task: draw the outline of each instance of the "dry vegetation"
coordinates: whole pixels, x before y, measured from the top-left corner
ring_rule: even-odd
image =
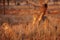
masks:
[[[33,5],[33,7],[31,7],[31,8],[30,7],[27,8],[27,7],[24,7],[24,8],[19,8],[20,6],[16,6],[16,8],[13,8],[14,6],[12,8],[10,7],[9,8],[8,7],[5,9],[5,15],[4,14],[2,14],[3,12],[2,12],[4,10],[0,9],[0,40],[60,40],[60,12],[59,11],[52,11],[50,12],[50,11],[48,12],[48,10],[46,11],[46,13],[44,14],[44,7],[41,4],[42,3],[42,1],[40,2],[40,4],[37,5],[37,4],[35,5],[35,3],[34,2],[28,0],[29,4],[31,3],[31,5]],[[41,5],[41,6],[38,6],[38,5]],[[16,9],[18,7],[18,9]],[[43,0],[43,1],[45,1]],[[30,9],[29,8],[30,8]]]
[[[9,22],[5,22],[7,21],[3,22],[2,23],[0,26],[1,26],[0,29],[0,39],[3,40],[60,40],[59,36],[60,38],[60,31],[59,33],[60,29],[60,20],[59,22],[60,18],[59,20],[60,16],[56,15],[48,14],[47,16],[49,17],[44,20],[38,21],[40,22],[36,21],[35,24],[33,24],[34,20],[31,21],[33,22],[25,22],[21,23],[17,22],[18,23],[14,22],[13,23],[14,19],[13,21]],[[10,20],[11,20],[11,19],[10,18]],[[25,19],[25,21],[26,21],[26,20]],[[54,21],[54,22],[53,23],[53,21]],[[12,23],[12,24],[11,25],[11,23]]]

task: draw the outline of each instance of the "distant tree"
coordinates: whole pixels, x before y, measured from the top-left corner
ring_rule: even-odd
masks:
[[[0,4],[1,2],[1,0],[0,0]]]
[[[59,0],[53,0],[53,2],[57,2]]]
[[[1,0],[0,1],[1,3]]]
[[[11,0],[7,0],[7,3],[9,7],[9,1]]]
[[[17,3],[21,0],[15,0],[15,5],[19,5],[19,3]]]
[[[58,1],[59,0],[53,0],[53,1],[55,5]]]
[[[14,0],[15,4],[16,6],[16,0]]]
[[[4,12],[4,16],[5,14],[5,0],[3,0]]]

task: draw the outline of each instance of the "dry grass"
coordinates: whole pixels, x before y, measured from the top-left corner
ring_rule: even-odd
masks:
[[[50,13],[49,15],[47,11],[47,14],[43,15],[44,9],[43,5],[42,7],[38,6],[40,7],[29,9],[13,9],[15,8],[10,9],[6,9],[5,12],[7,14],[3,15],[0,14],[0,25],[1,23],[0,28],[0,40],[60,40],[60,14],[57,13],[60,13],[60,12],[56,11],[57,12],[50,12]],[[31,3],[33,4],[33,7],[35,5],[36,6],[34,2],[28,2]],[[31,20],[26,20],[29,18]],[[43,3],[42,0],[41,3]],[[29,1],[30,0],[28,0],[28,1]],[[43,0],[43,1],[44,1],[45,0]],[[40,5],[40,4],[39,3],[39,5]],[[3,10],[0,11],[2,13],[1,11]],[[59,15],[59,16],[58,17],[58,15]],[[27,17],[26,18],[26,16],[27,16]],[[30,16],[32,17],[29,17]]]
[[[60,23],[59,23],[59,20],[56,20],[52,18],[52,20],[55,20],[55,22],[57,22],[57,24],[56,24],[57,26],[54,26],[54,23],[51,23],[51,20],[49,21],[49,16],[48,19],[45,19],[44,21],[41,20],[40,25],[39,22],[35,22],[36,24],[32,25],[32,23],[29,23],[27,24],[25,23],[25,24],[15,24],[15,25],[10,25],[9,23],[6,23],[7,22],[3,23],[0,28],[0,38],[1,40],[60,40],[60,38],[59,38],[60,36],[59,35],[60,35],[60,32],[59,31],[60,29],[59,29],[60,28],[59,25]],[[51,16],[50,16],[51,17]],[[59,24],[58,23],[59,23]]]

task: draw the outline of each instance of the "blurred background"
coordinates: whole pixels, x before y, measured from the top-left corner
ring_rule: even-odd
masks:
[[[0,0],[0,40],[60,40],[60,0]],[[47,9],[46,12],[44,6],[42,5],[47,4]],[[45,12],[45,13],[44,15],[44,10]]]

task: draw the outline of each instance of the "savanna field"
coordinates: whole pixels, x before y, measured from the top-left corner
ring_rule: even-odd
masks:
[[[0,0],[0,40],[60,40],[60,4],[59,0],[58,1],[56,0]],[[47,8],[46,10],[44,6],[45,2],[47,4]]]

